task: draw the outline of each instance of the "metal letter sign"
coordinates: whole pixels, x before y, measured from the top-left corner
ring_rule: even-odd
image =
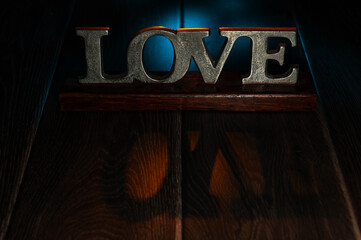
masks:
[[[284,62],[285,47],[282,43],[278,52],[269,54],[267,40],[272,37],[282,37],[290,40],[292,47],[296,47],[296,33],[294,28],[219,28],[220,35],[227,38],[219,58],[217,61],[213,61],[208,53],[204,40],[209,34],[209,28],[189,29],[185,28],[174,30],[164,27],[151,27],[139,31],[130,42],[127,52],[127,72],[119,76],[109,76],[104,73],[102,65],[101,42],[101,38],[108,35],[108,28],[95,29],[79,28],[76,35],[82,36],[85,41],[85,45],[87,69],[87,74],[85,78],[79,79],[80,83],[132,83],[134,79],[147,83],[173,83],[183,78],[189,68],[191,59],[193,58],[198,67],[203,79],[206,84],[215,84],[231,51],[236,40],[241,37],[249,37],[252,41],[252,55],[250,76],[242,79],[242,84],[295,84],[297,81],[298,71],[298,67],[293,67],[287,72],[281,76],[276,77],[267,73],[267,59],[275,60],[282,66]],[[151,37],[156,35],[167,37],[172,44],[174,51],[174,61],[172,69],[168,75],[164,77],[156,77],[145,69],[143,61],[143,51],[146,41]]]

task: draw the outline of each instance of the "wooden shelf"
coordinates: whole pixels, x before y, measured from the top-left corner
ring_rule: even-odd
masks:
[[[91,111],[95,110],[106,111],[131,110],[211,110],[234,111],[298,111],[314,109],[317,99],[311,76],[301,72],[297,85],[242,85],[241,80],[242,76],[239,73],[227,72],[222,73],[216,85],[204,84],[199,72],[188,72],[184,78],[173,84],[149,84],[137,82],[130,84],[78,84],[76,78],[72,78],[68,79],[62,90],[60,97],[61,110],[76,111]]]

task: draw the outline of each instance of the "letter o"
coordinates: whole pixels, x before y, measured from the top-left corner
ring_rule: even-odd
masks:
[[[181,41],[177,36],[175,31],[171,29],[163,27],[151,27],[142,30],[132,39],[128,47],[127,56],[127,61],[128,73],[127,78],[133,78],[138,80],[142,82],[153,83],[173,83],[181,79],[186,73],[189,67],[190,61],[189,55],[187,56],[184,45]],[[174,53],[174,59],[172,68],[169,74],[164,77],[163,76],[158,78],[152,75],[147,72],[144,66],[143,59],[143,51],[146,41],[151,37],[157,35],[163,36],[170,40],[173,47]]]

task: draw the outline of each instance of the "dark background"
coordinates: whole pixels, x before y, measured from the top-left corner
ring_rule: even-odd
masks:
[[[359,13],[356,2],[302,1],[199,1],[128,0],[91,2],[83,1],[8,3],[1,9],[0,64],[0,239],[289,239],[360,239],[361,194],[360,181],[361,132],[360,123],[361,105]],[[175,29],[181,27],[211,27],[211,35],[206,41],[212,56],[216,56],[223,40],[217,33],[217,27],[264,27],[295,26],[305,53],[319,98],[317,110],[304,112],[60,112],[58,97],[62,85],[69,74],[84,72],[82,39],[75,37],[76,26],[110,26],[110,35],[104,42],[105,70],[110,73],[125,71],[125,49],[132,35],[142,28],[160,25]],[[171,44],[157,36],[148,42],[145,51],[145,63],[150,70],[169,70],[172,57]],[[248,71],[250,41],[245,40],[237,43],[225,67],[229,71]]]

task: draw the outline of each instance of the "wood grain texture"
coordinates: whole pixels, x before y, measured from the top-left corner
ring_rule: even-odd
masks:
[[[181,215],[180,120],[180,113],[150,112],[76,113],[60,112],[58,99],[60,88],[68,73],[81,72],[82,66],[82,50],[74,32],[75,26],[109,26],[119,30],[121,34],[126,34],[127,17],[142,15],[134,25],[145,24],[151,15],[158,14],[158,21],[162,21],[161,9],[148,8],[135,11],[140,4],[132,1],[106,2],[101,5],[78,0],[62,51],[62,57],[59,62],[55,79],[53,83],[31,154],[21,191],[7,235],[7,239],[181,239]],[[117,41],[118,48],[106,54],[107,61],[116,65],[120,62],[117,50],[122,49]],[[115,35],[107,44],[121,39]],[[148,12],[148,16],[141,11]]]
[[[0,41],[1,50],[0,63],[1,67],[0,76],[0,201],[0,239],[3,239],[10,221],[13,207],[16,201],[18,192],[26,166],[43,108],[53,76],[62,43],[72,10],[73,1],[64,1],[60,3],[45,3],[40,7],[30,2],[24,3],[15,1],[5,3],[2,7]]]
[[[200,113],[186,112],[183,117],[183,143],[182,150],[183,172],[183,239],[357,239],[354,234],[351,217],[343,193],[341,183],[336,173],[331,157],[329,147],[322,131],[322,124],[315,112],[261,113],[232,113],[228,112],[208,113]]]
[[[65,74],[58,73],[55,78],[32,151],[24,180],[8,233],[6,239],[181,239],[181,164],[180,160],[181,114],[176,112],[132,112],[62,112],[58,105],[59,86]],[[60,62],[59,72],[65,72]]]
[[[345,34],[354,29],[352,22],[359,16],[350,8],[341,8],[325,2],[328,11],[313,9],[314,3],[298,8],[299,25],[326,116],[328,126],[317,117],[323,112],[254,113],[218,112],[185,112],[181,118],[179,112],[61,112],[58,103],[59,89],[68,72],[81,72],[82,65],[74,64],[79,56],[73,52],[79,45],[71,45],[70,51],[63,51],[63,55],[32,149],[29,145],[34,137],[47,91],[42,78],[49,75],[47,64],[53,63],[53,52],[39,45],[38,33],[44,42],[59,38],[59,28],[51,28],[53,35],[42,36],[40,29],[60,24],[66,15],[48,14],[57,18],[56,24],[47,17],[35,17],[37,12],[29,13],[25,19],[37,19],[38,32],[30,32],[30,21],[24,21],[25,30],[18,33],[16,28],[9,29],[20,40],[8,43],[8,51],[3,51],[1,61],[6,67],[0,83],[1,129],[0,175],[1,191],[1,223],[6,227],[25,165],[23,160],[31,153],[29,161],[6,236],[7,239],[314,239],[360,239],[352,209],[359,218],[360,177],[359,151],[360,147],[358,78],[359,64],[357,56],[359,39],[334,38],[334,28]],[[165,21],[165,15],[149,20],[157,12],[150,9],[161,2],[123,1],[84,5],[82,0],[73,19],[77,26],[108,26],[111,21],[119,30],[127,29],[130,21],[138,26]],[[126,42],[119,31],[113,39],[108,41],[108,70],[117,69],[121,64],[119,41]],[[327,15],[317,22],[326,27],[320,30],[319,25],[306,18],[317,20],[320,13]],[[251,6],[262,9],[262,1],[255,1]],[[335,48],[346,42],[354,48]],[[199,1],[195,1],[196,11],[201,12]],[[271,21],[274,11],[264,15]],[[343,184],[340,165],[348,190]],[[68,8],[60,7],[56,10],[67,12]],[[328,139],[327,130],[329,126],[332,139]],[[38,60],[44,64],[32,68]],[[14,11],[8,11],[11,22]],[[333,21],[332,16],[345,16]],[[333,156],[333,143],[338,157]],[[252,20],[243,24],[252,27]],[[44,55],[48,56],[44,62],[39,60]],[[224,13],[227,4],[218,11]],[[121,21],[116,22],[117,16],[122,16]],[[157,9],[165,12],[166,6]],[[32,107],[34,97],[37,107]],[[351,205],[347,200],[349,195],[352,200]],[[22,9],[32,8],[25,4]],[[131,27],[128,33],[135,33]],[[236,7],[242,2],[235,1]],[[31,41],[26,41],[28,33]],[[208,5],[214,7],[215,1]],[[237,7],[230,11],[236,13]]]
[[[317,97],[310,74],[304,69],[305,73],[300,74],[297,86],[289,85],[264,85],[242,86],[241,82],[242,74],[228,72],[222,73],[216,85],[205,84],[202,79],[200,72],[188,72],[185,77],[176,83],[172,84],[147,84],[143,83],[123,84],[76,84],[76,79],[71,80],[74,84],[69,83],[65,86],[60,94],[59,99],[62,110],[80,111],[99,110],[104,111],[133,110],[214,110],[237,111],[286,111],[309,110],[313,109],[316,105]]]
[[[360,96],[361,88],[360,80],[361,72],[361,63],[359,59],[361,52],[360,44],[361,38],[359,34],[354,34],[359,28],[360,24],[358,10],[356,3],[351,2],[333,3],[326,1],[322,1],[316,5],[311,1],[304,2],[295,4],[295,11],[302,40],[309,59],[310,67],[314,76],[317,88],[340,167],[341,167],[351,200],[351,206],[354,208],[356,216],[354,223],[359,230],[361,226],[361,139],[361,100]],[[303,13],[307,11],[307,16]]]

